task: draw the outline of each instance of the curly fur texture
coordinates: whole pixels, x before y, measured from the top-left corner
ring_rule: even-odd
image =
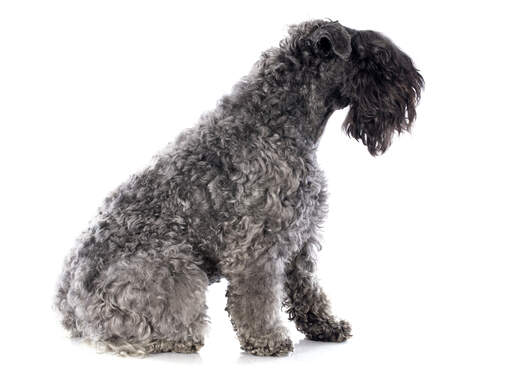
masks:
[[[264,52],[250,73],[235,86],[232,93],[222,98],[215,110],[204,115],[196,126],[186,131],[156,157],[153,164],[124,183],[106,199],[95,220],[81,236],[66,261],[57,292],[56,305],[63,317],[63,325],[76,337],[81,337],[107,350],[134,355],[165,351],[194,352],[202,348],[207,323],[205,293],[208,286],[222,277],[228,280],[227,309],[243,349],[257,355],[282,355],[294,349],[279,318],[279,310],[282,304],[299,330],[312,340],[343,342],[350,336],[350,326],[331,315],[328,299],[315,278],[315,255],[319,248],[317,233],[326,212],[326,181],[317,164],[315,150],[329,115],[341,107],[352,106],[344,126],[348,133],[363,142],[372,154],[385,151],[393,132],[409,128],[423,80],[407,56],[379,33],[354,31],[332,21],[316,20],[292,26],[288,37],[277,47]]]

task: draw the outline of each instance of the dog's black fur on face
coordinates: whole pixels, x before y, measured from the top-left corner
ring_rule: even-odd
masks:
[[[386,151],[390,144],[394,133],[409,130],[416,116],[416,108],[424,82],[422,76],[415,67],[411,59],[386,37],[376,31],[359,31],[345,27],[335,21],[329,22],[302,24],[290,30],[291,37],[280,47],[289,51],[288,58],[294,61],[294,69],[315,80],[313,94],[314,99],[323,98],[326,112],[324,121],[319,129],[313,130],[313,139],[318,140],[326,121],[335,110],[351,106],[343,126],[348,135],[362,142],[373,156]],[[304,77],[296,76],[298,82],[304,81]]]
[[[350,110],[343,125],[348,135],[362,141],[372,155],[385,152],[391,142],[395,130],[399,133],[409,129],[416,116],[415,107],[419,100],[421,90],[424,84],[423,78],[413,64],[412,60],[387,38],[381,34],[373,31],[357,31],[346,28],[351,35],[351,53],[343,90],[343,94],[349,98]]]

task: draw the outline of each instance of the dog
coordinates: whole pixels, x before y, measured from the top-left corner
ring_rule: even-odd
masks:
[[[165,352],[196,352],[202,347],[208,322],[205,295],[208,286],[224,277],[228,282],[226,308],[243,350],[256,355],[272,356],[288,354],[294,348],[279,317],[282,306],[299,331],[312,341],[342,342],[351,336],[350,324],[332,316],[328,299],[315,279],[315,257],[320,247],[317,233],[326,213],[326,180],[317,163],[316,150],[326,123],[335,110],[350,107],[343,126],[348,135],[363,143],[372,155],[382,154],[389,147],[394,134],[409,130],[414,119],[424,81],[411,59],[387,38],[378,32],[354,30],[332,20],[313,20],[290,26],[289,34],[277,47],[265,51],[247,76],[234,86],[232,93],[222,98],[214,110],[203,115],[196,126],[185,131],[162,151],[146,169],[134,175],[107,197],[96,218],[82,234],[65,262],[56,297],[56,307],[61,312],[63,325],[75,337],[80,337],[112,352],[131,355]]]

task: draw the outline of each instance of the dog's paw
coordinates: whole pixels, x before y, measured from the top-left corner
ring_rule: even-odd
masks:
[[[273,333],[256,337],[250,337],[240,340],[241,344],[241,349],[251,354],[259,356],[283,356],[293,351],[293,343],[288,337],[280,332]]]
[[[333,321],[318,323],[313,326],[309,327],[306,337],[311,340],[315,341],[334,342],[343,342],[352,336],[351,333],[351,327],[349,323],[345,321],[341,320],[342,321]]]

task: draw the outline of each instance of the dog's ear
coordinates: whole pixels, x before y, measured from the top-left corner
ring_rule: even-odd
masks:
[[[323,58],[330,58],[336,55],[343,59],[347,59],[350,55],[351,49],[350,40],[350,36],[343,26],[342,26],[337,22],[331,22],[320,27],[313,32],[311,36],[311,40],[314,46],[317,55]]]
[[[347,75],[346,88],[350,104],[350,109],[343,125],[348,135],[362,142],[373,156],[385,152],[391,142],[394,132],[408,131],[416,116],[416,107],[425,81],[414,66],[412,60],[388,39],[379,33],[371,31],[351,31],[351,45],[350,68]]]

